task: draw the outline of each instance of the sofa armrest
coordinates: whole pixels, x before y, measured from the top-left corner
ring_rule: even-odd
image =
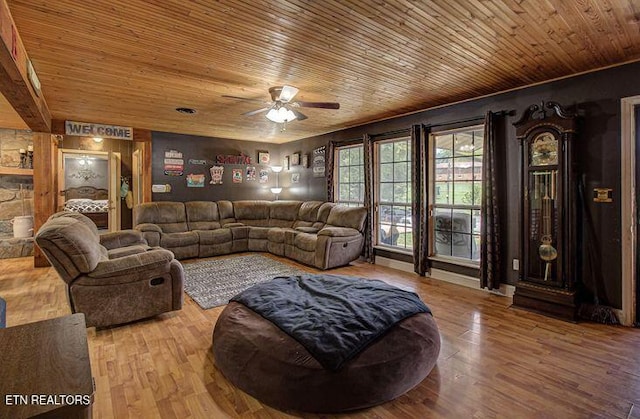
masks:
[[[317,234],[320,236],[341,237],[348,237],[362,235],[359,231],[353,228],[345,227],[326,226],[320,230]]]
[[[245,225],[245,224],[237,222],[228,222],[230,223],[226,223],[222,224],[222,228],[240,227],[244,227]]]
[[[148,272],[157,272],[158,270],[169,271],[170,267],[170,262],[175,259],[173,253],[165,249],[156,248],[146,252],[134,254],[115,259],[104,260],[99,263],[93,271],[87,274],[87,277],[93,279],[105,279],[120,276],[125,276],[130,277],[132,281],[139,280],[138,274]]]
[[[296,227],[295,230],[298,231],[305,233],[316,234],[320,231],[320,229],[312,227],[304,226],[298,226],[300,227]]]
[[[162,230],[158,225],[150,223],[143,223],[135,226],[135,230],[142,232],[153,232],[162,233]]]
[[[147,241],[142,237],[142,233],[140,231],[132,230],[121,230],[123,231],[111,232],[100,235],[100,244],[109,250],[122,247],[137,245],[147,245]]]

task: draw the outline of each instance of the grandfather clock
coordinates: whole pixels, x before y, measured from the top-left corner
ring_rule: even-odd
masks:
[[[513,299],[514,306],[523,308],[571,321],[577,320],[577,304],[575,286],[577,245],[576,234],[576,189],[573,151],[576,140],[577,116],[569,113],[554,101],[528,107],[519,121],[515,123],[517,140],[521,142],[521,188],[522,192],[521,209],[521,253],[520,276]]]

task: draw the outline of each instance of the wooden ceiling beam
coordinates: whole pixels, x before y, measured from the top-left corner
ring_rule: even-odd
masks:
[[[37,132],[51,132],[51,115],[41,91],[34,89],[29,79],[29,59],[12,17],[8,6],[5,0],[0,0],[0,33],[2,41],[0,48],[0,91],[29,128]],[[32,79],[35,79],[35,72],[31,69]]]

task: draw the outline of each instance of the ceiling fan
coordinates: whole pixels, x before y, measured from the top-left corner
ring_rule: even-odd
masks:
[[[271,102],[266,102],[268,106],[241,114],[247,116],[252,116],[260,113],[267,112],[266,118],[277,123],[285,124],[296,119],[301,120],[307,119],[307,116],[295,109],[301,107],[312,108],[339,109],[341,104],[333,102],[316,102],[294,101],[292,100],[299,91],[296,87],[284,85],[271,87],[269,91],[271,98]],[[265,103],[256,99],[246,98],[234,96],[224,95],[222,97]]]

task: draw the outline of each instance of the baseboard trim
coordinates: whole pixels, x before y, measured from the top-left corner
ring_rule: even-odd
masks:
[[[475,289],[479,289],[479,279],[447,271],[439,269],[431,269],[431,274],[427,276],[433,279],[455,284]],[[386,267],[412,273],[414,272],[413,268],[413,264],[406,262],[391,259],[379,256],[375,256],[375,264]],[[487,292],[497,295],[512,298],[516,289],[513,285],[501,284],[499,289],[495,290],[481,289]]]

